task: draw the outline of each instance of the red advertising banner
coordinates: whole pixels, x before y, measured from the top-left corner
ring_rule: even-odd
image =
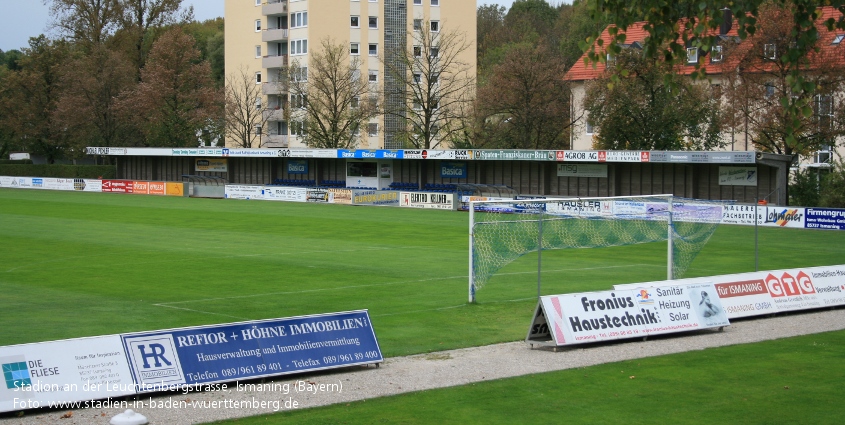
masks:
[[[133,182],[125,180],[102,180],[102,192],[121,193],[133,193]]]
[[[131,193],[130,191],[129,193],[140,194],[149,194],[149,182],[145,181],[133,181],[132,183],[133,185]]]

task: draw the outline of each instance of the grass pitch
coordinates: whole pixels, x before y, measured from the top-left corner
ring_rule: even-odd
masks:
[[[467,304],[468,216],[462,212],[257,201],[222,200],[29,190],[0,189],[0,290],[4,295],[0,300],[0,345],[368,308],[384,355],[395,356],[524,339],[537,300],[536,254],[530,254],[503,268],[478,294],[478,304]],[[549,294],[610,289],[613,284],[665,279],[665,242],[623,247],[543,251],[542,294]],[[838,264],[845,258],[845,232],[760,228],[760,270]],[[754,271],[754,227],[721,226],[688,271],[687,277]]]
[[[478,304],[467,304],[468,218],[465,213],[391,208],[0,189],[0,321],[0,345],[368,308],[384,355],[396,356],[524,339],[537,296],[536,254],[530,254],[503,268],[478,294]],[[828,368],[841,353],[844,332],[713,350],[561,372],[407,395],[294,414],[300,423],[371,423],[383,420],[402,423],[455,422],[448,417],[425,416],[438,409],[470,422],[509,423],[581,413],[580,423],[632,421],[634,415],[589,417],[602,410],[650,413],[648,422],[705,422],[694,412],[702,402],[710,414],[714,396],[731,399],[716,406],[735,414],[714,419],[718,423],[747,422],[737,412],[749,412],[749,423],[785,422],[796,405],[815,406],[837,393],[843,368]],[[665,242],[628,247],[543,251],[542,294],[611,289],[611,285],[665,279]],[[759,228],[759,270],[841,264],[845,254],[845,232],[770,228]],[[754,271],[754,227],[721,226],[687,271],[687,277]],[[839,408],[796,411],[796,422],[831,423],[827,412],[844,413]],[[696,363],[722,383],[717,391],[711,381],[682,399],[677,395],[693,387]],[[806,370],[829,370],[801,379],[792,371],[775,380],[779,366],[788,371],[803,360]],[[635,373],[649,379],[614,382],[615,371],[643,367]],[[288,415],[241,420],[247,423],[290,422]],[[407,405],[432,406],[420,420],[398,410],[421,413]],[[762,359],[769,363],[765,373],[747,373]],[[807,354],[806,349],[826,353],[822,356]],[[625,395],[627,401],[611,397],[611,393]],[[803,391],[778,390],[786,385]],[[817,340],[827,349],[812,348]],[[514,404],[501,401],[511,394]]]

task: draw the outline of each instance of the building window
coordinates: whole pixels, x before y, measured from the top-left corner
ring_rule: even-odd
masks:
[[[300,55],[307,54],[307,39],[300,39],[296,40],[291,40],[290,45],[290,51],[291,55]]]
[[[414,83],[420,83],[421,81],[421,73],[413,73],[413,79]]]
[[[438,32],[439,30],[439,21],[430,21],[430,28],[431,32]]]
[[[420,5],[422,4],[422,0],[413,0],[413,4],[416,5]]]
[[[262,28],[262,24],[260,18],[259,20],[255,20],[255,30],[256,32],[260,32]]]
[[[291,28],[296,28],[307,27],[308,23],[307,22],[307,12],[297,12],[290,15],[292,23]]]
[[[777,57],[776,45],[774,44],[764,44],[763,51],[764,58],[772,60],[775,60]]]
[[[255,125],[254,128],[254,134],[257,135],[261,135],[262,133],[262,126],[260,125]]]
[[[351,80],[351,81],[356,82],[360,80],[360,70],[356,69],[354,69],[353,71],[352,69]]]
[[[305,130],[304,123],[301,121],[293,121],[290,123],[290,127],[291,135],[298,136],[302,136],[305,134]]]
[[[431,47],[430,50],[430,57],[435,58],[439,56],[439,47]]]
[[[775,92],[775,88],[773,84],[769,83],[765,83],[765,97],[768,98],[774,96]]]
[[[420,57],[422,56],[421,52],[422,50],[421,46],[413,46],[413,53],[414,57]]]
[[[358,108],[359,106],[360,100],[358,96],[355,96],[351,98],[350,103],[350,107],[353,108]]]
[[[255,80],[256,84],[260,84],[262,81],[262,74],[260,71],[255,73]]]
[[[439,0],[431,0],[431,6],[439,6]]]
[[[351,27],[354,28],[360,28],[359,20],[359,16],[351,16]]]
[[[721,45],[717,45],[712,47],[711,56],[711,62],[714,63],[718,63],[722,61],[723,59],[723,52],[722,47]]]
[[[378,71],[376,70],[369,70],[368,77],[368,81],[371,83],[377,83],[378,81]]]
[[[698,62],[698,48],[696,47],[690,47],[686,49],[687,55],[687,63],[690,64],[697,64]]]
[[[350,54],[353,55],[359,55],[359,43],[350,43]]]
[[[837,34],[834,39],[832,43],[833,45],[837,45],[841,43],[845,37],[845,34]]]
[[[378,123],[368,123],[368,134],[371,138],[372,137],[378,136]]]
[[[368,54],[371,56],[377,56],[378,54],[378,44],[374,43],[370,43],[368,46]]]
[[[830,95],[814,95],[814,103],[815,115],[821,130],[826,130],[830,128],[833,116],[833,97]]]
[[[260,45],[256,45],[258,46],[255,46],[255,56],[256,58],[260,58],[262,56],[261,52],[262,50]]]
[[[418,31],[420,31],[422,27],[422,19],[414,19],[413,22],[413,30]]]
[[[261,4],[261,0],[255,0],[255,6],[260,6]]]
[[[592,123],[588,119],[586,122],[586,134],[589,135],[593,135],[595,131],[595,129]]]
[[[260,97],[256,97],[255,102],[255,109],[260,111],[262,103],[262,99]]]
[[[305,95],[291,95],[291,107],[293,108],[300,109],[304,109],[306,105],[306,100],[307,100]]]
[[[295,81],[307,81],[307,73],[308,69],[307,66],[303,66],[305,67],[298,67],[293,69],[292,74],[292,80]]]
[[[377,29],[378,27],[378,17],[372,16],[371,15],[368,19],[368,27],[371,29]]]

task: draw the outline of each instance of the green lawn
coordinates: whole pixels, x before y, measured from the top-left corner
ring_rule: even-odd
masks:
[[[530,254],[502,269],[478,294],[478,304],[467,304],[467,214],[460,212],[255,201],[222,200],[28,190],[0,189],[0,292],[0,318],[6,326],[0,331],[0,344],[5,345],[57,339],[368,308],[385,356],[394,356],[523,339],[537,299],[536,254]],[[665,279],[665,242],[624,247],[543,251],[542,292],[548,294],[608,289],[614,284]],[[839,264],[845,256],[845,232],[760,228],[760,269]],[[753,227],[721,226],[686,275],[694,276],[754,271]]]
[[[478,304],[467,304],[467,213],[391,208],[0,189],[0,322],[0,345],[368,308],[383,352],[388,357],[524,339],[535,306],[537,290],[537,254],[529,254],[505,267],[478,292]],[[705,415],[727,412],[706,422],[740,423],[744,411],[754,423],[802,422],[833,423],[827,411],[843,414],[841,407],[815,412],[809,406],[833,403],[845,369],[833,366],[842,360],[842,332],[686,354],[494,382],[295,413],[298,422],[335,423],[346,421],[405,423],[456,422],[516,423],[529,410],[528,420],[559,418],[564,412],[582,423],[641,423],[704,422]],[[609,289],[615,284],[665,279],[665,242],[626,247],[543,251],[542,293],[549,294]],[[845,232],[759,228],[760,270],[839,264],[845,259]],[[687,277],[754,271],[754,227],[721,226],[690,267]],[[398,411],[438,413],[420,419]],[[637,369],[618,380],[615,369]],[[268,422],[290,422],[287,416],[273,416]],[[700,377],[695,366],[706,366]]]

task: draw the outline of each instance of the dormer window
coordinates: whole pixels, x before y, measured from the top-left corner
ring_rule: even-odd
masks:
[[[837,45],[841,43],[845,37],[845,34],[837,34],[834,39],[832,43],[833,45]]]
[[[722,62],[723,58],[723,49],[721,45],[717,45],[713,46],[710,54],[711,62],[714,63],[718,63]]]
[[[764,58],[771,60],[775,60],[777,57],[777,51],[776,46],[777,45],[768,43],[763,45],[763,54]]]
[[[697,64],[698,62],[698,48],[694,47],[689,47],[686,49],[687,55],[687,63],[690,64]]]

